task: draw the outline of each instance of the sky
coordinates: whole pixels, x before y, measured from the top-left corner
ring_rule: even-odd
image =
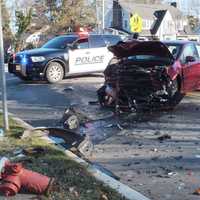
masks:
[[[199,17],[200,19],[200,0],[163,0],[163,3],[167,3],[176,1],[178,4],[179,9],[183,11],[186,15],[194,15]],[[35,0],[6,0],[7,7],[9,8],[10,13],[13,20],[11,23],[11,27],[14,33],[16,31],[15,28],[15,6],[17,2],[18,6],[18,7],[22,8],[26,6],[28,5],[26,4],[30,4]],[[105,0],[106,4],[107,5],[112,5],[112,0]],[[101,16],[98,17],[101,19]],[[110,2],[109,4],[106,3]]]
[[[22,8],[22,9],[29,5],[34,1],[32,0],[27,0],[29,1],[25,0],[6,0],[6,5],[11,16],[11,22],[10,24],[12,32],[14,33],[16,32],[15,19],[15,13],[16,7]]]
[[[176,1],[178,4],[178,6],[180,9],[181,10],[187,15],[194,15],[199,17],[200,19],[200,0],[167,0],[163,0],[163,2],[174,2]]]

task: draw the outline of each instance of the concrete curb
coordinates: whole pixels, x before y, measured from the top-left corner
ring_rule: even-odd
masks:
[[[98,180],[102,182],[106,185],[113,189],[123,196],[129,200],[151,200],[140,193],[136,191],[124,184],[111,177],[106,174],[102,172],[98,169],[84,160],[80,158],[76,155],[71,152],[72,151],[66,150],[62,147],[63,146],[58,145],[65,153],[70,159],[83,166],[87,169],[88,172]],[[22,126],[31,130],[34,130],[34,127],[20,119],[12,115],[12,118],[17,122],[21,124],[22,124]],[[48,141],[48,142],[52,140],[46,136],[42,137],[42,138]]]
[[[115,190],[123,196],[125,197],[129,200],[151,200],[146,197],[138,192],[132,189],[126,185],[118,181],[97,169],[93,166],[77,156],[71,152],[67,150],[65,150],[65,154],[73,160],[81,165],[86,167],[87,171],[91,174],[98,180],[109,186],[111,188]]]

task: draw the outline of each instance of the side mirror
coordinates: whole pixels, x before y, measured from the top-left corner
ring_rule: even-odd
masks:
[[[187,56],[186,59],[186,63],[193,62],[196,60],[195,57],[191,56]]]
[[[67,44],[67,47],[72,50],[75,50],[77,48],[76,45],[72,44]]]

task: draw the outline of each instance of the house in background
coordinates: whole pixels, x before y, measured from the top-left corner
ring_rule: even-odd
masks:
[[[112,17],[106,18],[106,27],[112,27],[130,32],[130,27],[129,23],[130,19],[130,14],[138,14],[142,18],[142,22],[143,26],[140,36],[150,38],[153,36],[161,40],[172,39],[176,39],[178,34],[184,32],[184,28],[188,23],[187,17],[183,16],[180,10],[173,6],[165,4],[158,4],[154,5],[144,4],[131,3],[131,1],[121,0],[115,1],[113,3],[112,13],[111,11]]]
[[[163,3],[167,3],[169,4],[173,3],[176,4],[177,8],[180,9],[185,16],[192,16],[200,18],[200,1],[198,0],[162,0]]]

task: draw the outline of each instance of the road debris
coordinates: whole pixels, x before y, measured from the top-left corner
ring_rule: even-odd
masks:
[[[159,131],[157,131],[153,134],[156,135],[161,135],[161,132]]]
[[[180,183],[178,187],[178,190],[182,190],[185,186],[185,183]]]
[[[117,122],[117,126],[120,130],[124,130],[124,128],[118,123]]]
[[[107,124],[109,125],[105,125],[104,128],[111,128],[115,125],[111,124]]]
[[[70,86],[66,88],[62,91],[66,92],[70,91],[74,91],[74,88],[71,86]]]
[[[84,113],[80,110],[74,106],[70,106],[69,108],[65,109],[64,113],[60,121],[64,128],[70,130],[74,130],[74,131],[78,130],[81,125],[83,125],[89,121],[91,121],[91,119]]]
[[[54,128],[46,128],[45,131],[47,131],[50,138],[52,137],[56,139],[55,142],[56,143],[58,142],[60,144],[67,144],[65,145],[69,147],[68,148],[76,147],[77,148],[85,141],[86,137],[86,135],[82,135],[78,134],[75,132],[70,130],[66,130],[61,128],[56,128],[56,127]]]
[[[183,156],[178,156],[173,158],[176,160],[180,160],[183,159]]]
[[[172,137],[170,135],[166,134],[163,135],[158,137],[157,139],[162,142],[162,141],[171,139]]]
[[[88,104],[91,105],[99,105],[99,101],[89,101]]]
[[[75,115],[70,113],[70,110],[67,110],[65,113],[65,117],[66,117],[63,123],[63,127],[66,129],[72,130],[76,130],[78,129],[80,125],[78,117]]]
[[[166,174],[169,176],[174,176],[178,174],[175,172],[170,172]]]
[[[153,148],[152,151],[154,152],[158,152],[158,149],[157,148]]]

